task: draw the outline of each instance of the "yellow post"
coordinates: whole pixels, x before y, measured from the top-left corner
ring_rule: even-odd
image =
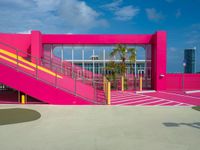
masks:
[[[121,91],[124,91],[124,76],[122,76],[121,79]]]
[[[108,89],[107,91],[107,81],[105,84],[105,92],[104,90],[106,97],[107,100]]]
[[[139,90],[142,91],[142,76],[141,74],[139,78],[140,82],[140,85]]]
[[[21,104],[25,104],[26,100],[26,98],[24,94],[22,94],[21,97]]]
[[[107,104],[110,105],[111,103],[111,91],[110,82],[107,82]]]

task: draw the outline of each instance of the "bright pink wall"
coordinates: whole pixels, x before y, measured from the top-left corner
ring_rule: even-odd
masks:
[[[73,35],[61,35],[55,34],[57,35],[49,34],[43,34],[42,37],[42,43],[45,44],[122,44],[120,43],[127,44],[149,44],[151,40],[152,36],[152,35],[149,34],[141,35],[132,34],[128,35],[119,35],[109,34],[99,35],[101,34],[95,35],[96,34],[91,35],[83,34],[84,35],[79,34]]]
[[[164,31],[159,31],[155,33],[152,39],[152,77],[153,89],[158,90],[165,90],[166,88],[166,32]],[[163,77],[161,76],[164,75]]]
[[[35,57],[39,58],[41,58],[43,54],[42,43],[42,36],[40,31],[32,31],[31,34],[31,55],[33,56],[35,56],[31,58],[32,62],[36,63],[36,61]],[[38,60],[39,65],[40,64],[40,60]]]
[[[166,89],[169,90],[179,90],[183,88],[182,83],[184,77],[184,89],[186,90],[189,89],[189,90],[196,89],[200,89],[200,74],[184,74],[184,75],[183,77],[183,74],[167,74],[166,77]]]
[[[16,48],[27,53],[30,48],[31,44],[31,36],[28,34],[7,34],[1,33],[0,36],[0,42],[2,42],[9,45],[13,46],[14,48],[10,48],[9,46],[6,46],[0,43],[0,48],[5,49],[12,52],[15,52],[14,47],[15,48]],[[19,53],[21,54],[20,55],[25,56],[27,55],[23,54]]]

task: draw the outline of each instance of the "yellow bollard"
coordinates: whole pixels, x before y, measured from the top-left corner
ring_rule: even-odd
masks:
[[[105,86],[105,91],[104,91],[107,99],[108,94],[107,96],[108,93],[106,92],[108,92],[107,83],[106,81]]]
[[[122,76],[121,79],[121,91],[124,91],[124,76]]]
[[[107,82],[107,104],[110,105],[111,103],[111,91],[110,82]]]
[[[21,95],[21,104],[25,104],[26,100],[25,95]]]
[[[142,91],[142,76],[139,77],[140,85],[139,90]]]

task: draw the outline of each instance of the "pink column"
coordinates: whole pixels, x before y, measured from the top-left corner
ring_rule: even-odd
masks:
[[[166,88],[166,32],[164,31],[158,31],[153,35],[152,44],[152,77],[153,89],[158,90],[165,90]]]
[[[34,57],[41,58],[42,56],[42,36],[40,31],[31,31],[31,54],[33,57],[31,59],[32,62],[35,63],[36,63],[36,58]],[[39,59],[38,60],[39,65],[41,61],[40,59]]]

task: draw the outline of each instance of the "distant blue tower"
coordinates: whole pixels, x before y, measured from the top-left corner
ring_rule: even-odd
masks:
[[[196,48],[191,48],[189,49],[185,49],[184,52],[184,58],[186,65],[184,71],[184,73],[195,73],[195,54]]]

